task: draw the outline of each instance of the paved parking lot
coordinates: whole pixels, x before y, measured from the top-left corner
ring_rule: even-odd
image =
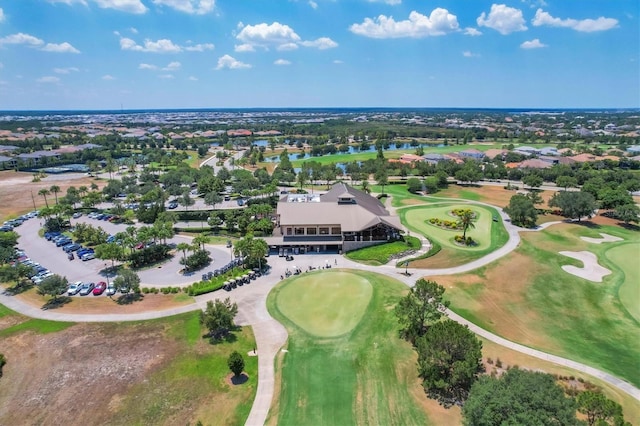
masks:
[[[107,281],[105,269],[111,265],[111,261],[96,259],[87,261],[83,261],[77,258],[71,261],[67,259],[67,253],[53,243],[38,235],[42,220],[34,218],[26,221],[14,230],[19,234],[18,247],[25,251],[26,255],[52,272],[67,277],[69,282],[82,281],[92,282]],[[183,274],[179,272],[182,267],[179,262],[183,253],[177,253],[168,261],[157,266],[142,270],[138,272],[143,286],[165,287],[170,286],[184,286],[199,280],[203,272],[216,269],[228,263],[231,258],[231,249],[218,245],[207,245],[206,247],[210,252],[213,261],[209,267],[195,273]],[[108,233],[113,235],[126,229],[127,225],[118,224],[92,219],[85,216],[78,219],[72,219],[72,223],[84,222],[96,227],[100,226]],[[181,242],[191,242],[191,238],[184,236],[176,236],[169,241],[177,244]],[[109,280],[114,278],[110,275]]]

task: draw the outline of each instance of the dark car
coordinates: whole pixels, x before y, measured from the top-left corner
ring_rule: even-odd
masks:
[[[176,209],[178,207],[178,203],[174,201],[173,201],[169,203],[168,206],[169,209]]]
[[[47,241],[51,241],[54,238],[60,235],[61,235],[61,233],[56,231],[52,232],[45,232],[44,236]]]
[[[79,250],[81,247],[81,245],[77,243],[70,243],[72,244],[65,245],[63,248],[64,251],[68,253]]]
[[[101,295],[106,290],[107,286],[107,284],[106,283],[101,281],[102,282],[98,282],[92,291],[94,296],[97,295]]]
[[[63,239],[58,239],[56,242],[56,246],[59,247],[61,247],[66,245],[73,242],[72,241],[70,238],[61,238]]]

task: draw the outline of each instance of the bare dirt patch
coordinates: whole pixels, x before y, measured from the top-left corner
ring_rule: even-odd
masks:
[[[50,175],[38,182],[32,182],[33,176],[30,172],[0,171],[0,200],[10,200],[10,203],[5,202],[0,205],[0,220],[5,220],[10,217],[14,217],[34,209],[34,200],[37,209],[45,206],[44,198],[37,193],[41,189],[48,189],[53,185],[59,186],[61,190],[57,197],[65,196],[67,189],[71,186],[79,187],[82,186],[90,187],[93,182],[101,188],[108,183],[104,180],[98,180],[79,173],[74,173],[54,175]],[[48,196],[48,201],[50,206],[56,203],[54,194]]]
[[[79,324],[57,333],[45,335],[23,333],[0,339],[0,344],[9,362],[5,367],[3,381],[12,386],[0,386],[0,424],[103,424],[110,418],[111,410],[117,409],[119,400],[131,386],[144,382],[145,377],[162,366],[176,355],[178,348],[174,339],[167,339],[160,324],[127,325],[127,332],[121,333],[115,329],[121,324]]]
[[[113,295],[113,300],[105,296],[75,296],[71,297],[72,301],[56,309],[54,312],[74,314],[129,314],[153,311],[165,310],[182,306],[194,302],[193,298],[187,298],[182,295],[176,298],[176,295],[150,294],[143,295],[142,300],[128,304],[118,304],[116,300],[120,295]],[[35,307],[40,308],[46,303],[49,298],[38,295],[34,288],[24,293],[14,296],[27,303]]]

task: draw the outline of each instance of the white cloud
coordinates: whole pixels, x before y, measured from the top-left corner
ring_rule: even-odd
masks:
[[[79,72],[79,69],[75,67],[67,67],[65,68],[54,68],[53,71],[58,74],[69,74],[72,72]]]
[[[341,60],[334,60],[333,63],[336,64],[342,64],[345,63]]]
[[[0,38],[0,45],[7,44],[12,44],[21,45],[19,44],[28,45],[34,47],[43,45],[44,41],[28,34],[22,33],[18,33],[10,35]]]
[[[87,4],[86,0],[47,0],[51,3],[63,3],[67,5],[72,5],[75,3],[77,3],[87,6]]]
[[[153,4],[159,5],[166,6],[174,9],[178,11],[190,14],[202,15],[207,13],[212,12],[215,6],[215,0],[153,0]]]
[[[578,20],[569,18],[565,19],[556,18],[539,8],[536,12],[535,16],[532,20],[532,24],[535,26],[546,26],[570,28],[576,31],[585,32],[592,32],[609,30],[618,26],[618,20],[611,18],[599,17],[596,19],[588,19]]]
[[[314,9],[314,10],[318,8],[318,4],[314,1],[313,0],[309,0],[308,3],[310,7]]]
[[[503,35],[506,35],[518,31],[523,31],[527,30],[523,16],[522,11],[519,9],[509,7],[504,4],[492,4],[490,11],[488,15],[483,11],[477,19],[478,26],[482,26],[494,29]]]
[[[267,49],[271,46],[278,46],[296,44],[301,40],[292,28],[287,25],[280,24],[278,21],[271,24],[262,23],[255,25],[242,26],[236,38],[243,43],[241,44],[243,51],[248,51],[250,45],[251,48],[260,47]],[[239,46],[236,46],[236,51],[238,51]]]
[[[256,50],[255,49],[252,44],[248,44],[244,43],[246,44],[236,45],[235,44],[234,50],[237,52],[253,52]]]
[[[110,81],[115,80],[115,77],[112,76],[108,74],[103,76],[102,75],[102,79],[106,81]]]
[[[41,50],[49,52],[64,53],[80,53],[80,51],[67,42],[64,42],[59,44],[53,43],[47,43]]]
[[[289,51],[298,49],[298,44],[294,43],[285,43],[278,46],[277,45],[277,50],[280,51]]]
[[[292,63],[290,61],[283,59],[276,59],[278,60],[274,61],[274,65],[278,65],[282,66],[289,65]]]
[[[161,74],[157,76],[159,77],[157,78],[164,79],[172,79],[175,77],[171,74]]]
[[[170,39],[161,39],[154,41],[147,39],[144,41],[144,45],[138,45],[134,40],[127,38],[120,38],[120,45],[122,50],[128,50],[144,52],[159,53],[176,53],[182,51],[182,47],[173,43]]]
[[[468,27],[464,29],[464,34],[470,36],[478,36],[482,35],[482,32],[472,27]]]
[[[431,12],[430,16],[423,15],[415,11],[411,12],[408,20],[400,21],[395,21],[393,17],[389,16],[381,15],[374,19],[366,18],[362,24],[353,24],[349,27],[350,31],[356,34],[372,38],[384,39],[389,38],[401,38],[405,37],[418,38],[430,36],[439,36],[459,30],[459,25],[456,16],[448,12],[448,10],[441,8],[436,8]]]
[[[470,51],[463,51],[462,53],[464,57],[470,58],[475,57],[479,57],[482,55],[475,53],[474,53]]]
[[[37,79],[36,82],[41,83],[49,83],[56,84],[60,82],[60,78],[53,76],[44,76]]]
[[[227,54],[226,54],[218,59],[217,67],[214,69],[218,70],[226,68],[231,69],[236,69],[251,68],[251,65],[244,63],[239,61]]]
[[[129,31],[134,34],[138,34],[138,30],[134,27],[130,27],[132,28],[129,28]]]
[[[536,38],[530,41],[525,41],[519,46],[523,49],[534,49],[547,47],[548,46],[540,42],[540,40]]]
[[[188,80],[191,81],[199,81],[197,80],[199,79],[194,76],[189,76]]]
[[[94,2],[101,8],[106,9],[112,9],[124,12],[138,14],[143,14],[147,12],[147,7],[139,0],[91,0]]]
[[[175,71],[180,69],[181,67],[181,63],[176,61],[172,61],[174,62],[170,62],[167,66],[162,69],[164,71]]]
[[[215,48],[214,44],[209,43],[205,43],[203,44],[198,44],[185,46],[185,50],[188,51],[202,52],[206,50],[212,50]]]
[[[151,64],[141,63],[140,65],[139,63],[138,69],[147,70],[156,70],[159,68],[155,65]]]
[[[4,13],[3,9],[1,7],[0,10],[0,23],[4,21],[6,19]]]
[[[339,45],[328,37],[322,37],[312,41],[304,41],[300,43],[302,45],[306,47],[313,47],[322,50],[333,48],[337,47]]]
[[[367,0],[371,3],[384,3],[390,5],[396,5],[401,4],[402,1],[400,0]]]

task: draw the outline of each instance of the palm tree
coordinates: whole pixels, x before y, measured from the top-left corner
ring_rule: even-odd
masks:
[[[463,228],[463,239],[467,240],[466,239],[466,233],[469,228],[474,229],[475,229],[475,226],[473,222],[473,214],[471,210],[465,210],[458,220],[458,226]]]
[[[47,208],[49,208],[48,204],[47,195],[50,195],[50,191],[48,189],[44,188],[38,191],[38,195],[39,195],[43,196]]]
[[[183,252],[183,261],[186,262],[186,253],[188,249],[189,251],[191,247],[188,243],[182,242],[180,243],[178,243],[176,247],[177,249]]]
[[[362,191],[368,194],[372,191],[370,189],[369,186],[369,182],[365,180],[363,180],[361,184]]]
[[[50,187],[49,191],[54,194],[56,204],[58,204],[58,199],[57,195],[60,191],[61,193],[61,188],[59,186],[55,185],[54,185]]]
[[[88,189],[87,187],[83,185],[84,186],[80,186],[78,189],[80,196],[82,197],[86,195],[88,191]]]
[[[211,238],[209,236],[202,234],[200,234],[193,238],[193,243],[197,245],[197,247],[204,250],[204,245],[210,242]]]

